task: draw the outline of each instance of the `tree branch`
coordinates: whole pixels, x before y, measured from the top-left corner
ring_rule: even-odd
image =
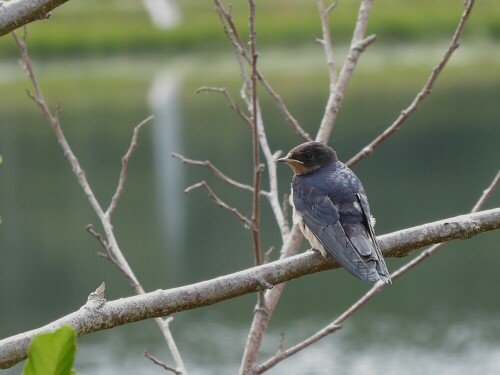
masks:
[[[360,7],[356,24],[349,52],[338,79],[334,88],[332,84],[330,86],[331,89],[324,116],[315,140],[326,143],[329,137],[346,89],[359,57],[363,49],[374,40],[374,37],[364,38],[364,34],[367,26],[369,12],[370,12],[373,0],[363,0]],[[264,335],[273,312],[279,301],[284,285],[280,285],[265,293],[265,299],[266,309],[256,309],[245,348],[245,351],[240,369],[240,375],[255,373],[259,351]],[[291,256],[297,253],[302,239],[302,234],[297,224],[295,225],[284,235],[282,230],[283,245],[281,249],[281,259]],[[333,8],[333,4],[327,8],[329,13]],[[328,36],[323,36],[323,41],[328,39]],[[329,78],[334,80],[334,75]],[[275,201],[279,201],[277,195]],[[279,228],[285,228],[284,225]],[[278,210],[282,213],[282,209]]]
[[[263,168],[260,164],[259,131],[258,122],[259,111],[257,93],[257,61],[258,57],[256,43],[256,9],[254,0],[249,0],[249,29],[251,61],[251,75],[250,79],[251,85],[252,142],[253,166],[253,174],[254,178],[253,185],[252,224],[252,236],[254,259],[255,266],[261,265],[260,232],[260,201],[261,179]],[[259,295],[259,304],[262,308],[262,302]]]
[[[431,92],[435,82],[451,57],[454,52],[459,46],[459,40],[464,29],[464,27],[471,13],[475,3],[475,0],[470,0],[463,13],[451,40],[451,43],[436,67],[434,67],[427,81],[408,107],[402,111],[396,120],[383,132],[365,147],[357,154],[350,159],[346,164],[351,167],[361,160],[373,153],[375,149],[397,131],[408,118],[408,117],[418,109],[420,105]]]
[[[69,324],[76,329],[79,336],[146,319],[158,317],[213,304],[249,293],[259,292],[274,285],[276,289],[282,283],[305,275],[340,267],[330,258],[324,258],[316,252],[309,251],[298,255],[206,281],[167,290],[162,290],[107,302],[97,307],[84,306],[77,311],[40,328],[0,340],[0,368],[9,368],[25,358],[28,344],[36,334],[52,331],[64,324]],[[454,239],[467,239],[480,233],[500,228],[500,208],[454,217],[379,236],[378,238],[385,257],[406,256],[413,250],[425,246]]]
[[[14,30],[22,26],[34,21],[45,19],[50,17],[50,11],[66,2],[68,0],[11,0],[6,2],[1,2],[0,7],[0,36],[5,35]]]
[[[213,172],[213,174],[229,185],[246,191],[253,192],[253,187],[247,184],[241,183],[231,178],[226,175],[216,167],[208,160],[203,161],[191,159],[185,157],[181,155],[176,153],[172,153],[171,156],[182,161],[185,164],[207,167],[206,168]],[[261,194],[267,195],[267,192],[261,191]]]
[[[155,364],[159,366],[168,371],[170,371],[177,375],[181,374],[181,372],[173,367],[167,364],[153,356],[146,351],[145,350],[144,355],[145,357],[149,359]]]
[[[235,208],[230,206],[220,199],[213,191],[204,180],[200,182],[195,184],[185,189],[185,193],[189,193],[193,190],[200,188],[206,190],[208,194],[214,203],[218,206],[228,211],[238,218],[242,222],[246,228],[252,228],[253,222],[249,219],[243,215]]]
[[[252,125],[252,121],[241,109],[237,103],[233,100],[231,96],[228,92],[226,88],[212,87],[204,86],[197,89],[195,93],[209,92],[213,92],[220,93],[224,95],[228,103],[229,107],[235,111],[251,129]]]
[[[326,105],[325,112],[316,137],[316,141],[324,143],[328,141],[342,103],[344,95],[360,56],[366,47],[377,39],[374,35],[367,37],[365,35],[368,22],[368,18],[373,5],[373,0],[362,0],[359,10],[356,24],[351,42],[349,51],[337,81],[335,75],[330,75],[330,94]],[[323,26],[323,39],[328,61],[329,53],[334,54],[331,50],[331,45],[326,47],[326,41],[330,41],[329,31]],[[328,16],[324,10],[321,16],[323,22],[327,22]],[[319,8],[322,9],[320,3]]]
[[[105,213],[106,217],[110,218],[120,198],[123,191],[126,178],[126,173],[129,161],[131,157],[137,146],[137,140],[139,133],[144,126],[155,117],[153,116],[149,116],[140,123],[134,128],[132,137],[130,145],[126,153],[122,159],[122,167],[117,188],[111,200],[110,204]]]
[[[245,47],[232,18],[231,9],[226,10],[221,4],[220,0],[214,0],[216,10],[220,18],[224,28],[224,30],[230,41],[236,53],[245,59],[246,62],[251,65],[251,55]],[[310,141],[312,140],[308,133],[304,131],[296,119],[295,119],[286,106],[281,97],[272,87],[261,72],[257,69],[257,77],[263,86],[273,99],[283,116],[289,123],[291,126],[293,131],[301,137],[305,141]],[[241,61],[238,59],[240,66],[241,68]]]
[[[270,189],[267,196],[280,231],[282,239],[285,243],[288,237],[290,232],[287,220],[282,212],[278,191],[276,165],[276,154],[273,154],[268,143],[259,105],[257,100],[256,106],[257,110],[257,117],[258,137],[261,149],[265,156]],[[243,83],[243,87],[241,91],[241,96],[247,105],[249,113],[252,113],[252,105],[251,101],[248,97],[246,90],[252,86],[245,67],[245,63],[251,64],[252,60],[249,53],[245,48],[244,44],[232,19],[230,7],[227,11],[222,5],[220,0],[214,0],[216,10],[220,18],[226,33],[234,49],[240,69],[240,73]],[[257,78],[266,86],[264,78],[256,67]],[[286,108],[283,103],[284,110]]]
[[[59,118],[60,110],[60,104],[56,106],[55,114],[52,113],[46,102],[34,72],[27,49],[27,31],[24,27],[24,35],[22,39],[17,36],[16,32],[12,33],[21,55],[21,63],[25,71],[34,86],[35,93],[33,94],[28,91],[28,95],[33,99],[40,108],[49,123],[52,127],[65,156],[71,165],[73,171],[91,206],[101,222],[106,237],[107,251],[109,258],[128,278],[135,293],[140,294],[146,293],[122,252],[117,242],[111,222],[110,214],[113,209],[113,199],[115,206],[118,201],[125,179],[126,166],[135,146],[134,136],[136,139],[138,132],[142,126],[141,124],[135,128],[130,147],[124,158],[120,179],[117,190],[111,202],[108,212],[104,212],[96,197],[76,156],[70,146],[62,129]],[[176,363],[177,367],[183,374],[187,374],[179,352],[168,327],[162,318],[157,318],[155,321],[160,329],[174,358],[181,361]]]

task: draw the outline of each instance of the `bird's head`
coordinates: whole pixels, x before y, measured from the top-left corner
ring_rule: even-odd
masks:
[[[278,159],[277,161],[286,163],[291,167],[295,175],[300,175],[309,173],[321,167],[338,161],[336,153],[331,147],[318,142],[308,142],[299,145],[291,150],[286,157]]]

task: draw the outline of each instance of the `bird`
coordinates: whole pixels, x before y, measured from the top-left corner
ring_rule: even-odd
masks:
[[[374,283],[380,280],[387,284],[392,282],[374,231],[374,219],[371,215],[368,200],[362,184],[354,172],[338,159],[336,152],[330,146],[317,142],[306,142],[292,149],[285,157],[277,159],[277,162],[286,163],[291,167],[293,174],[291,186],[290,203],[293,208],[293,222],[297,223],[313,249],[317,249],[325,257],[329,255],[350,273],[365,282]]]

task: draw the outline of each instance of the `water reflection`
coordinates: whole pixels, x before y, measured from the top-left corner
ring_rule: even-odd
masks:
[[[165,249],[171,253],[173,260],[183,255],[180,250],[185,248],[185,229],[186,211],[181,191],[185,188],[184,166],[170,156],[172,152],[183,152],[182,118],[180,104],[180,97],[182,81],[182,73],[178,71],[169,69],[157,74],[153,80],[148,96],[148,102],[154,114],[152,140],[154,163],[154,172],[156,189],[155,200],[161,227],[165,228],[163,242]]]
[[[183,152],[188,157],[211,160],[226,173],[246,183],[252,179],[250,135],[220,97],[193,95],[194,89],[203,85],[223,85],[236,92],[240,86],[237,75],[207,64],[206,57],[193,56],[198,68],[183,75],[154,61],[141,70],[145,62],[128,62],[133,69],[110,69],[106,62],[100,69],[78,66],[79,75],[47,64],[45,71],[59,71],[41,79],[49,98],[63,97],[63,126],[100,199],[104,201],[114,190],[120,159],[130,140],[131,127],[153,111],[156,117],[153,126],[141,133],[140,144],[129,168],[127,184],[114,221],[118,239],[134,270],[148,290],[198,281],[244,268],[252,264],[250,237],[240,223],[211,203],[204,193],[185,196],[182,191],[189,184],[207,178],[217,192],[248,215],[251,211],[249,194],[226,187],[205,170],[185,166],[170,157],[170,151]],[[126,280],[117,271],[94,254],[101,248],[81,230],[85,224],[97,222],[48,128],[32,103],[26,102],[19,81],[13,81],[1,89],[13,94],[5,96],[0,113],[0,148],[5,162],[0,166],[1,246],[0,332],[2,337],[41,325],[80,307],[100,282],[106,281],[109,299],[132,294]],[[337,373],[379,374],[468,373],[492,374],[499,368],[500,330],[496,321],[500,307],[500,300],[491,294],[500,283],[498,271],[498,233],[489,233],[467,241],[452,242],[440,253],[384,291],[339,333],[274,369],[272,373],[310,374]],[[500,129],[498,125],[500,97],[498,67],[452,67],[417,114],[390,142],[355,168],[370,196],[379,234],[468,211],[498,168]],[[384,75],[361,67],[350,88],[331,142],[345,161],[383,129],[408,102],[431,69],[406,68]],[[191,373],[235,373],[241,356],[255,300],[253,295],[176,316],[173,329]],[[340,270],[291,281],[274,316],[262,358],[275,354],[281,332],[286,332],[288,345],[307,336],[348,307],[367,287]],[[144,322],[79,339],[78,370],[82,373],[165,373],[140,356],[145,349],[163,358],[166,350],[152,322]],[[268,77],[309,132],[321,118],[327,84],[321,53],[301,56],[307,67],[289,66],[290,56],[264,67]],[[262,104],[271,147],[287,150],[299,142],[266,96]],[[263,247],[279,246],[279,236],[268,210],[263,208]],[[282,193],[289,191],[289,172],[279,174]],[[391,271],[407,260],[388,259]],[[498,193],[487,207],[500,205]],[[462,79],[474,71],[474,80]],[[19,368],[5,373],[20,373]]]

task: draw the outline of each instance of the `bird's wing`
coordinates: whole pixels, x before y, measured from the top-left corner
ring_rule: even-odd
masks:
[[[376,268],[378,273],[383,281],[387,283],[391,282],[389,273],[374,231],[373,225],[368,202],[366,195],[361,193],[357,193],[356,195],[359,201],[363,214],[365,218],[368,230],[368,235],[369,235],[375,251],[373,255],[375,259],[376,263]]]
[[[327,252],[347,270],[354,275],[363,280],[369,282],[376,282],[379,278],[371,262],[371,251],[363,246],[358,250],[357,245],[348,238],[339,220],[339,212],[329,197],[313,186],[302,186],[298,189],[294,188],[293,195],[293,199],[295,208],[309,229],[324,247]]]

